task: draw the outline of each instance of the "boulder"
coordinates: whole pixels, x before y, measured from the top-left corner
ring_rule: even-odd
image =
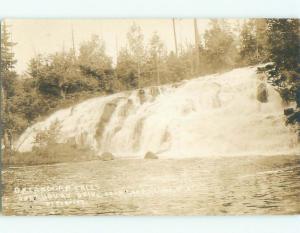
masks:
[[[172,86],[172,88],[178,88],[180,85],[180,83],[174,83],[170,86]]]
[[[140,103],[143,104],[146,100],[146,95],[144,90],[142,89],[141,88],[138,92],[138,96],[140,100]]]
[[[144,159],[158,159],[158,156],[152,152],[151,153],[150,151],[146,153],[144,157]]]
[[[105,161],[115,160],[114,159],[114,157],[112,153],[108,152],[106,152],[102,153],[102,155],[100,156],[100,160]]]
[[[154,86],[152,87],[150,87],[150,93],[153,98],[154,100],[156,96],[157,97],[160,93],[160,91],[158,87]]]
[[[284,110],[284,115],[288,116],[294,113],[294,109],[292,108],[287,108],[285,109]]]
[[[300,111],[298,111],[293,113],[287,117],[287,123],[290,124],[300,123]]]
[[[265,83],[261,83],[257,88],[257,100],[262,103],[264,103],[268,102],[268,94],[267,87]]]

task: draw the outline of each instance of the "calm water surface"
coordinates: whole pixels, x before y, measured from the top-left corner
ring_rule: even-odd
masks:
[[[213,215],[264,214],[300,214],[300,156],[251,156],[245,157],[202,158],[173,160],[169,159],[154,160],[128,159],[109,161],[93,161],[77,163],[70,163],[8,168],[3,171],[4,188],[3,211],[5,215]]]

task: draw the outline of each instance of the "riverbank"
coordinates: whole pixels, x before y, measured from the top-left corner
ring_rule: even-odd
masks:
[[[48,146],[44,148],[35,148],[31,151],[27,152],[19,152],[15,151],[10,153],[6,152],[3,153],[2,160],[3,167],[16,166],[23,166],[44,165],[61,163],[74,162],[82,162],[102,159],[96,155],[94,151],[93,151],[88,148],[84,148],[78,147],[64,143],[65,144],[60,144],[56,143],[56,144]]]

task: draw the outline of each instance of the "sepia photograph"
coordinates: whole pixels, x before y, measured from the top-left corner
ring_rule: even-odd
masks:
[[[1,182],[2,214],[12,216],[84,215],[147,216],[293,215],[300,213],[300,18],[243,18],[239,19],[207,18],[117,18],[113,19],[6,19],[1,21],[0,75],[1,79]]]

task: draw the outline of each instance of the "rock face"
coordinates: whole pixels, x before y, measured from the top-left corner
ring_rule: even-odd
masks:
[[[293,112],[292,114],[288,115],[287,119],[287,123],[291,124],[300,123],[300,111],[296,111],[298,112]]]
[[[102,155],[100,156],[100,160],[105,161],[115,160],[114,159],[114,157],[112,153],[108,152],[106,152],[102,153]]]
[[[154,100],[156,96],[157,97],[160,93],[160,91],[158,87],[154,86],[155,87],[150,87],[150,93],[153,98]]]
[[[138,92],[138,96],[140,100],[141,105],[142,104],[146,101],[146,97],[145,92],[143,89],[140,89]]]
[[[145,155],[144,159],[158,159],[158,156],[156,155],[152,152],[147,152]]]
[[[95,137],[98,142],[100,142],[105,128],[108,123],[110,120],[117,106],[119,99],[116,100],[108,103],[104,106],[104,109],[99,121],[97,125],[97,127]],[[102,145],[98,145],[99,147]]]
[[[288,109],[284,109],[284,115],[288,116],[294,113],[294,109],[292,108],[286,108]]]
[[[267,88],[265,83],[261,83],[257,88],[257,99],[259,102],[264,103],[268,102],[268,93]]]

